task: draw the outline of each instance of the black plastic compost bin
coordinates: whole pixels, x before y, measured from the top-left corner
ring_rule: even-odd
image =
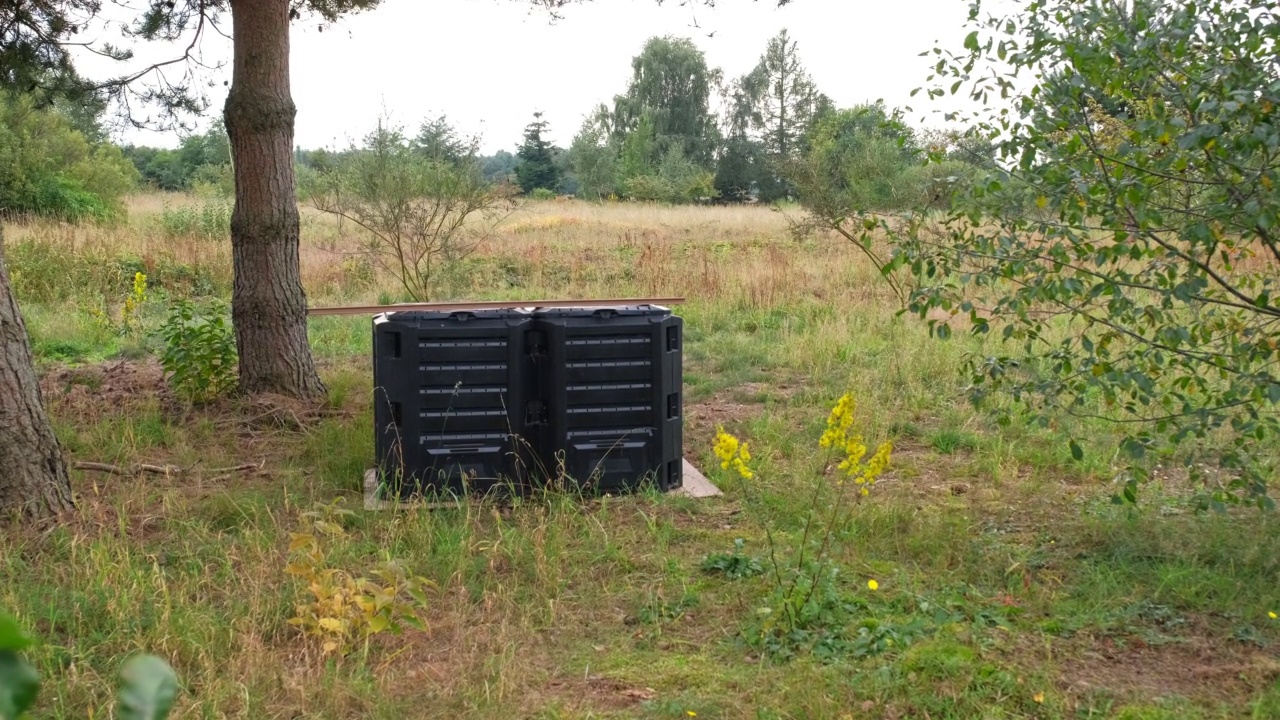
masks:
[[[376,447],[381,478],[406,498],[415,494],[523,492],[555,479],[589,492],[623,493],[649,483],[666,492],[682,484],[682,321],[665,308],[642,306],[611,308],[387,313],[373,319]]]
[[[587,490],[613,493],[626,492],[647,481],[665,492],[682,484],[682,320],[663,308],[626,307],[618,308],[546,310],[537,315],[537,326],[544,335],[549,354],[537,371],[540,393],[547,399],[549,423],[545,448],[563,466],[566,479]]]
[[[381,479],[404,498],[416,494],[455,494],[521,491],[527,486],[530,449],[524,443],[533,369],[525,342],[534,322],[529,313],[507,310],[464,312],[408,312],[380,314],[373,322],[376,448]]]

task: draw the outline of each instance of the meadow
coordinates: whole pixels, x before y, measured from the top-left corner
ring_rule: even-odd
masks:
[[[374,513],[360,509],[360,476],[373,459],[369,317],[313,317],[311,343],[330,393],[324,405],[233,397],[193,407],[169,390],[155,356],[168,298],[230,295],[230,250],[222,201],[178,195],[131,197],[127,222],[103,226],[14,221],[5,225],[6,257],[41,371],[45,402],[71,461],[175,466],[182,473],[128,476],[72,471],[80,509],[63,523],[0,530],[0,599],[41,642],[31,655],[46,680],[34,718],[110,717],[117,670],[129,654],[145,650],[170,660],[183,682],[177,718],[1123,718],[1134,720],[1280,717],[1280,529],[1273,514],[1247,509],[1197,514],[1185,476],[1171,467],[1144,487],[1139,505],[1115,505],[1115,430],[1096,421],[1000,425],[966,400],[961,362],[999,340],[930,338],[925,321],[903,313],[892,290],[854,247],[834,236],[792,234],[787,209],[548,201],[526,205],[440,280],[441,297],[484,299],[685,296],[686,456],[724,490],[723,497],[701,500],[655,494],[590,499],[550,493],[510,504]],[[296,536],[320,514],[341,528],[324,539],[323,566],[359,578],[391,558],[431,583],[417,612],[425,627],[374,635],[341,657],[289,623],[308,590],[288,569]],[[305,210],[301,272],[312,306],[400,301],[396,285],[357,253],[334,222]],[[830,409],[847,392],[856,400],[854,427],[871,443],[893,441],[893,461],[866,498],[849,500],[830,452],[818,446]],[[783,575],[777,565],[809,584],[803,621],[780,633],[773,618]],[[751,445],[754,478],[721,469],[711,443],[719,426]],[[832,527],[821,564],[797,559],[816,539],[807,518],[846,502],[849,521]],[[140,331],[120,333],[111,323],[139,271],[148,277]],[[1073,459],[1066,437],[1080,438],[1084,459]]]

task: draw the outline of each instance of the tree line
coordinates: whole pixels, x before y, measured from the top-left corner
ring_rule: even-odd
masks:
[[[594,200],[610,197],[665,202],[773,202],[833,190],[851,190],[886,207],[905,208],[920,201],[938,170],[921,170],[930,148],[954,152],[958,137],[912,130],[896,112],[876,102],[840,110],[818,87],[803,65],[798,44],[785,29],[769,41],[752,71],[729,80],[721,70],[708,67],[705,56],[692,40],[667,36],[651,38],[632,62],[632,76],[625,91],[587,114],[566,152],[546,144],[547,123],[538,115],[526,129],[515,177],[525,195],[542,189]],[[990,147],[986,153],[957,155],[946,172],[965,174],[964,165],[991,162]]]
[[[478,154],[479,138],[464,139],[444,115],[423,121],[412,143],[421,158],[442,156],[475,164],[485,183],[510,183],[528,196],[572,195],[589,200],[612,198],[667,202],[766,202],[851,192],[859,203],[872,202],[881,210],[937,201],[936,179],[967,175],[971,166],[992,162],[993,147],[959,146],[961,137],[911,129],[894,110],[875,103],[840,109],[820,90],[804,66],[796,40],[785,29],[769,41],[752,71],[727,81],[721,70],[708,67],[704,54],[690,38],[650,38],[632,62],[632,77],[624,92],[588,113],[567,149],[551,142],[551,125],[537,111],[518,144],[489,156]],[[205,133],[185,137],[177,149],[124,146],[145,184],[163,190],[186,190],[209,183],[229,190],[229,141],[220,122]],[[355,143],[345,149],[294,149],[303,198],[308,183],[350,161],[369,146]],[[951,161],[944,167],[925,168],[927,154],[942,148]]]
[[[993,146],[958,145],[961,138],[912,129],[894,111],[876,103],[840,109],[819,89],[803,65],[797,43],[785,29],[769,41],[753,70],[730,81],[708,65],[702,51],[688,38],[652,37],[632,61],[632,77],[625,91],[588,113],[567,149],[551,143],[549,123],[537,112],[519,144],[490,156],[479,155],[479,137],[464,138],[443,114],[422,122],[415,137],[404,136],[418,157],[472,165],[486,184],[517,186],[521,194],[535,196],[572,195],[591,200],[613,198],[666,202],[769,202],[788,199],[829,204],[835,197],[884,210],[942,203],[939,179],[969,176],[973,167],[992,163]],[[73,118],[61,107],[19,113],[25,123],[72,138],[94,156],[92,180],[81,180],[87,166],[76,153],[60,153],[35,144],[11,156],[37,157],[60,180],[27,185],[27,197],[19,197],[17,189],[0,187],[0,206],[23,212],[70,217],[104,217],[118,210],[120,196],[137,184],[165,191],[215,190],[229,196],[234,190],[231,144],[224,122],[218,120],[202,133],[184,135],[176,148],[110,145],[97,112]],[[353,161],[370,146],[357,142],[344,149],[293,149],[300,197],[304,200],[317,179]],[[947,165],[926,166],[925,156],[940,149],[949,155]],[[11,112],[4,117],[8,138],[32,136],[15,127]],[[120,156],[132,162],[135,173],[121,167]],[[21,107],[19,100],[8,100],[4,107]],[[30,173],[17,170],[11,177],[27,177]]]

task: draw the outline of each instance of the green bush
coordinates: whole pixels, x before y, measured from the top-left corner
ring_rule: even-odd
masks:
[[[694,202],[701,199],[715,197],[719,194],[715,187],[715,175],[688,160],[678,149],[674,149],[665,155],[656,173],[646,173],[630,177],[623,182],[623,189],[626,196],[639,201],[674,203]]]
[[[105,221],[115,216],[115,212],[98,196],[84,189],[79,182],[71,178],[59,174],[41,178],[35,192],[27,201],[27,210],[34,214],[46,217],[53,217],[72,222],[88,220]]]
[[[159,331],[165,345],[160,361],[170,384],[177,393],[191,402],[201,403],[210,401],[230,391],[235,386],[237,359],[233,332],[225,314],[225,306],[219,301],[212,302],[203,312],[189,301],[179,300],[172,305],[169,317]]]
[[[554,200],[558,195],[553,190],[545,188],[536,188],[530,193],[530,197],[535,200]]]
[[[111,219],[124,213],[122,197],[137,185],[138,172],[117,147],[92,143],[60,113],[38,107],[30,97],[0,93],[0,209],[12,213],[50,217],[73,221]]]
[[[666,202],[674,195],[674,191],[670,183],[656,175],[641,175],[625,180],[624,185],[625,196],[635,200],[650,202]]]

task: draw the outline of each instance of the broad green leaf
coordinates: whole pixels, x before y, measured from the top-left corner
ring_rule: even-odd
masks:
[[[139,655],[130,659],[122,669],[122,686],[120,690],[117,716],[122,720],[162,720],[167,717],[178,693],[178,680],[173,670],[164,660],[152,655]]]
[[[33,704],[39,690],[40,680],[34,668],[15,652],[10,650],[0,650],[0,720],[15,720]]]
[[[1083,451],[1080,445],[1073,439],[1069,440],[1069,445],[1072,457],[1076,461],[1083,461]]]
[[[964,47],[966,50],[975,51],[979,49],[979,35],[977,30],[969,32],[964,41]]]
[[[23,632],[16,619],[6,613],[0,612],[0,650],[19,651],[24,650],[32,644],[31,639]]]

